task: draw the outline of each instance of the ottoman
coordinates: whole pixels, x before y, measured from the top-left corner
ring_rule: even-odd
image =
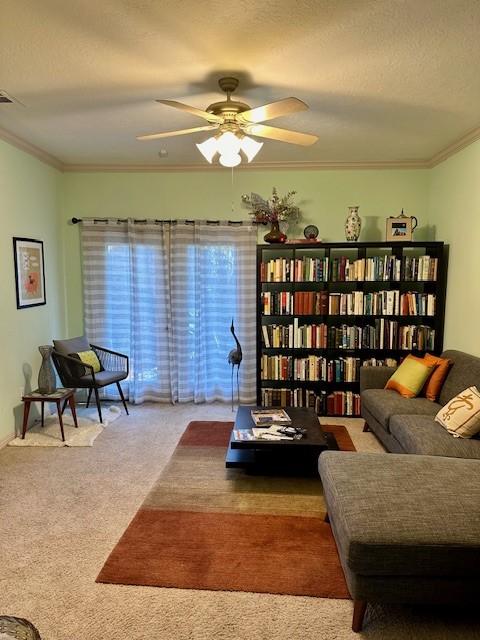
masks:
[[[319,470],[323,485],[328,514],[349,591],[354,601],[353,631],[361,631],[367,602],[477,604],[480,569],[480,460],[397,454],[353,453],[328,451],[321,454],[319,461]]]

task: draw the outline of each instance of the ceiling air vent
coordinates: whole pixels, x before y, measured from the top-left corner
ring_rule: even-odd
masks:
[[[0,90],[0,104],[4,103],[5,104],[9,104],[13,103],[18,104],[22,106],[25,106],[19,100],[15,98],[10,95],[4,90]]]

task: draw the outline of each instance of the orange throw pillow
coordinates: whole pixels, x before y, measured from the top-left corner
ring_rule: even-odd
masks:
[[[451,360],[438,357],[427,353],[424,358],[426,364],[436,366],[426,383],[422,393],[428,399],[435,402],[438,398],[442,387],[452,362]]]

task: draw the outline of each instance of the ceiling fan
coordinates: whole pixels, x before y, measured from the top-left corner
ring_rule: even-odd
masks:
[[[242,102],[231,99],[231,95],[239,85],[238,79],[233,77],[223,77],[218,80],[219,87],[227,94],[226,100],[213,103],[207,107],[205,111],[176,101],[159,99],[159,103],[185,111],[206,120],[209,124],[192,128],[138,136],[137,140],[151,140],[206,131],[217,131],[217,134],[196,145],[204,157],[211,163],[216,154],[219,153],[219,161],[223,166],[234,167],[242,161],[241,151],[250,163],[264,144],[249,137],[249,135],[305,146],[315,143],[319,138],[314,135],[268,126],[259,123],[282,116],[309,109],[304,102],[294,97],[287,98],[254,108]]]

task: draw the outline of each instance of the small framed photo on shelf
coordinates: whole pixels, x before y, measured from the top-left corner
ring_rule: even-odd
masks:
[[[14,237],[13,242],[15,273],[17,309],[43,305],[46,304],[44,260],[43,241],[25,238]]]
[[[413,216],[405,216],[402,209],[402,213],[396,217],[390,217],[386,219],[386,242],[399,241],[412,241],[413,236],[413,232],[417,225],[417,219]]]

